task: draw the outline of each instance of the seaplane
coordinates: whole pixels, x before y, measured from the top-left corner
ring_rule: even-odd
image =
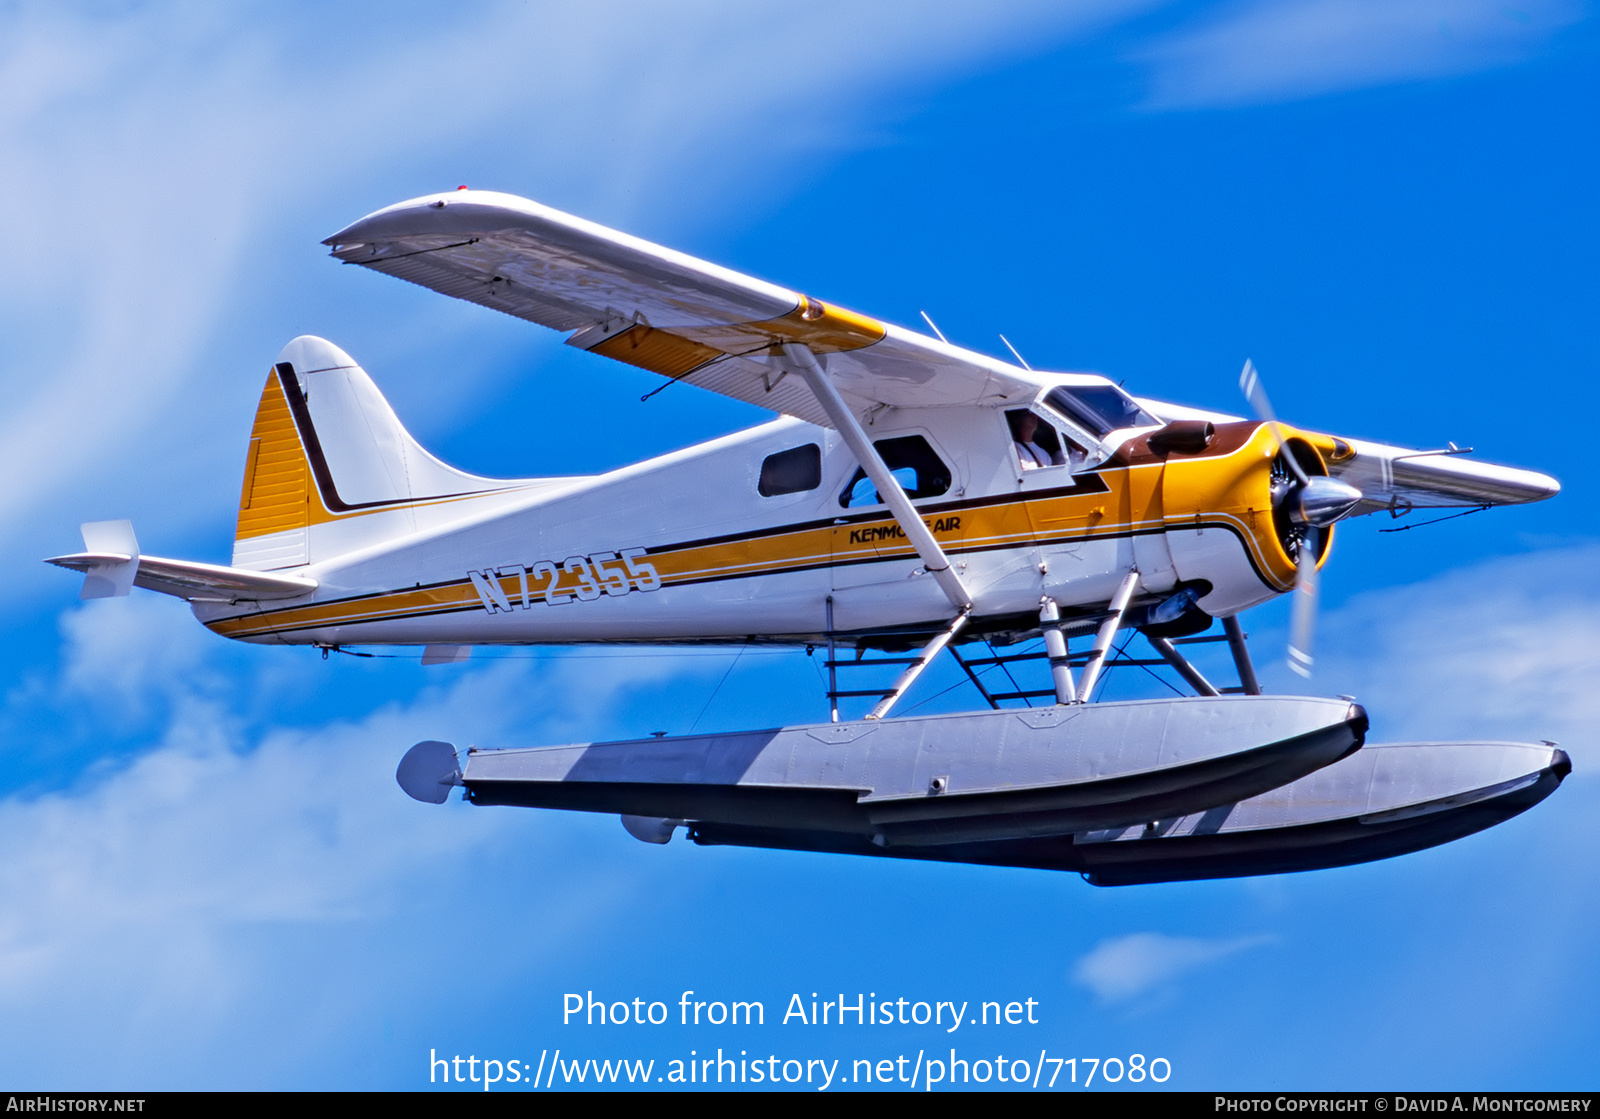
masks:
[[[333,257],[566,333],[567,345],[770,410],[778,418],[748,430],[593,476],[490,479],[454,469],[419,446],[356,360],[321,338],[294,338],[269,368],[247,447],[231,564],[223,566],[143,555],[128,521],[84,524],[84,551],[47,561],[85,574],[82,598],[126,595],[134,585],[185,599],[205,627],[232,640],[347,650],[370,645],[421,647],[423,663],[456,663],[480,645],[774,645],[826,652],[829,720],[753,731],[555,745],[417,743],[401,757],[396,779],[414,799],[441,804],[458,787],[470,803],[614,813],[637,839],[665,844],[682,828],[692,842],[1073,871],[1100,886],[1230,877],[1337,867],[1428,848],[1507,820],[1548,796],[1571,770],[1554,743],[1368,743],[1369,716],[1352,698],[1263,694],[1246,644],[1240,612],[1292,594],[1290,667],[1310,675],[1318,577],[1338,522],[1365,515],[1520,504],[1556,495],[1554,478],[1468,458],[1460,447],[1419,450],[1321,433],[1280,422],[1252,365],[1240,377],[1251,418],[1138,398],[1100,374],[1033,370],[1013,348],[1007,361],[861,314],[506,194],[462,188],[382,208],[326,239]],[[892,714],[931,662],[945,653],[959,662],[985,706],[947,715]],[[1107,671],[1123,663],[1168,666],[1193,694],[1125,701],[1102,698]],[[1218,686],[1193,662],[1203,641],[1238,674],[1238,685]],[[887,663],[898,676],[885,687],[841,688],[840,673]],[[1000,686],[1030,659],[1044,687]],[[1154,655],[1127,656],[1136,634]],[[871,710],[841,718],[840,700]]]

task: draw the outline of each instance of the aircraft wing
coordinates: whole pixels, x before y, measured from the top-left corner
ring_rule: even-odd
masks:
[[[337,259],[367,267],[552,328],[571,332],[569,344],[822,426],[832,426],[804,383],[770,362],[771,352],[783,342],[809,345],[858,416],[882,406],[909,407],[992,405],[1032,396],[1043,382],[1014,365],[887,324],[504,193],[463,190],[405,201],[364,218],[324,241]]]
[[[1362,491],[1363,499],[1355,514],[1389,510],[1398,514],[1410,508],[1446,508],[1518,504],[1545,499],[1560,492],[1559,481],[1542,473],[1475,460],[1463,454],[1413,450],[1353,439],[1347,441],[1356,453],[1351,459],[1334,467],[1331,473]]]
[[[1528,503],[1552,497],[1561,491],[1559,481],[1543,473],[1471,459],[1464,451],[1421,450],[1348,437],[1336,439],[1354,453],[1335,457],[1329,463],[1329,474],[1361,491],[1363,499],[1349,515],[1356,516],[1385,511],[1399,515],[1412,508],[1464,508]],[[1204,419],[1219,424],[1240,421],[1237,415],[1141,398],[1138,403],[1166,419]],[[1332,437],[1302,430],[1305,434],[1326,445]]]

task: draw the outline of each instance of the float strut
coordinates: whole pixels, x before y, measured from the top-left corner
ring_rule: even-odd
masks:
[[[967,622],[970,613],[964,609],[946,628],[929,641],[921,653],[902,673],[891,689],[864,719],[870,720],[882,719],[933,659],[944,649]]]
[[[1076,702],[1077,695],[1069,662],[1067,639],[1059,625],[1059,606],[1053,599],[1046,597],[1041,600],[1040,622],[1058,704],[1071,704]]]
[[[1173,645],[1168,639],[1147,634],[1146,638],[1153,648],[1178,672],[1180,676],[1194,688],[1198,695],[1214,697],[1220,695],[1219,690],[1207,681],[1203,676]]]
[[[831,721],[835,723],[839,721],[837,690],[834,626],[833,595],[826,597],[826,615],[825,619],[827,643],[828,685]]]
[[[1135,569],[1129,571],[1117,589],[1109,605],[1110,613],[1100,626],[1089,660],[1086,664],[1078,690],[1079,702],[1088,702],[1104,664],[1106,656],[1120,626],[1128,604],[1139,581],[1139,572]]]
[[[1239,676],[1243,692],[1250,695],[1262,694],[1246,644],[1245,635],[1236,615],[1223,618],[1223,625]]]

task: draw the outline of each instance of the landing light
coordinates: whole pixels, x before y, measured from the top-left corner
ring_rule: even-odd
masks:
[[[1181,618],[1198,597],[1193,589],[1185,589],[1178,592],[1151,609],[1149,619],[1151,624],[1160,625],[1175,621]]]

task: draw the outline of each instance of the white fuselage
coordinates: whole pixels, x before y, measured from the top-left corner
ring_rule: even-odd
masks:
[[[486,644],[594,642],[811,641],[828,632],[857,633],[923,625],[950,617],[952,607],[881,503],[845,506],[840,497],[858,466],[836,432],[788,418],[607,473],[583,478],[549,480],[432,510],[435,523],[298,569],[319,582],[314,595],[290,602],[230,605],[196,602],[196,615],[219,632],[251,641],[326,644]],[[1026,469],[998,409],[895,410],[892,421],[868,430],[874,441],[922,437],[949,473],[942,492],[913,502],[948,553],[974,600],[974,622],[1037,615],[1042,597],[1055,598],[1067,613],[1104,604],[1131,567],[1139,567],[1144,601],[1164,599],[1181,582],[1204,581],[1202,607],[1215,614],[1234,613],[1285,589],[1252,553],[1249,528],[1190,518],[1178,527],[1127,494],[1168,467],[1161,461],[1075,470],[1071,465]],[[763,497],[762,468],[772,456],[817,447],[816,485]],[[1250,469],[1261,454],[1248,444],[1237,451]]]

